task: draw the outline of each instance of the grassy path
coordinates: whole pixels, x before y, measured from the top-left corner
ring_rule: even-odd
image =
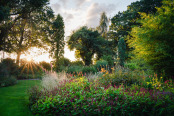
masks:
[[[28,104],[29,101],[28,100],[27,90],[31,87],[35,85],[37,85],[41,82],[38,80],[20,80],[16,85],[7,87],[0,88],[0,116],[33,116],[29,109],[27,104]]]

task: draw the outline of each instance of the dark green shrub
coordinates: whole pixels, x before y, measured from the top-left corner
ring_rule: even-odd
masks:
[[[97,69],[93,66],[84,66],[82,69],[82,73],[84,74],[87,73],[85,74],[90,73],[96,73],[97,71]]]
[[[103,55],[101,59],[107,61],[109,66],[112,67],[114,65],[114,61],[111,55],[104,55],[104,57]]]
[[[145,79],[145,76],[143,72],[144,71],[137,71],[139,70],[132,71],[128,69],[121,67],[115,67],[115,71],[113,73],[109,74],[105,74],[102,76],[98,78],[100,83],[103,84],[107,85],[112,84],[113,86],[116,85],[125,84],[123,85],[130,86],[132,84],[138,84],[140,85],[143,80],[144,77]]]
[[[17,83],[17,79],[13,76],[9,76],[3,77],[5,76],[0,76],[0,87],[4,87],[14,85]]]
[[[107,69],[108,67],[108,62],[105,60],[98,60],[95,65],[95,66],[98,71],[102,70],[100,69],[103,68]]]
[[[82,68],[84,67],[81,66],[70,66],[69,68],[68,66],[67,73],[76,74],[80,72],[82,72]]]
[[[84,65],[82,61],[72,61],[71,64],[73,66],[83,66]]]
[[[10,58],[6,58],[5,60],[4,58],[0,64],[0,75],[2,76],[17,75],[19,73],[18,70],[18,66],[15,62],[15,60]]]
[[[51,64],[47,62],[43,61],[39,63],[40,66],[49,71],[51,70]]]

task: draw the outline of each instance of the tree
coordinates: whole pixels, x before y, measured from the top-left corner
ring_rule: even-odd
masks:
[[[115,32],[118,38],[119,38],[127,36],[130,31],[131,31],[132,27],[137,25],[140,26],[141,24],[136,20],[140,18],[140,16],[139,12],[143,12],[149,14],[154,14],[156,11],[156,7],[160,7],[162,5],[161,1],[163,0],[141,0],[139,1],[138,1],[131,3],[132,4],[128,6],[126,11],[121,12],[117,12],[119,13],[117,14],[111,19],[111,23],[110,30],[114,32],[114,34]]]
[[[50,52],[53,52],[50,54],[54,57],[52,58],[55,58],[55,65],[56,71],[58,71],[58,67],[60,63],[59,62],[60,58],[63,58],[64,50],[64,44],[65,46],[64,37],[64,22],[62,16],[59,14],[58,14],[56,19],[53,23],[52,29],[53,28],[52,32],[51,43],[51,48]]]
[[[16,63],[19,64],[20,55],[26,51],[28,49],[33,46],[42,46],[42,42],[48,34],[46,33],[45,28],[48,24],[49,26],[49,19],[53,18],[54,17],[53,12],[51,8],[47,6],[48,4],[48,0],[21,0],[14,0],[15,2],[15,7],[10,7],[10,15],[8,15],[9,19],[7,19],[1,22],[1,26],[0,28],[2,29],[1,38],[3,41],[3,50],[7,51],[8,52],[16,52],[17,54]]]
[[[120,66],[124,66],[125,59],[126,55],[126,44],[124,40],[124,38],[120,38],[122,39],[119,39],[118,46],[118,54],[119,62]]]
[[[127,35],[131,40],[131,35],[130,37],[129,33],[134,26],[141,26],[141,23],[138,22],[138,20],[140,17],[140,16],[139,12],[143,12],[149,14],[154,14],[156,11],[156,7],[160,7],[162,5],[161,1],[163,0],[141,0],[132,3],[128,6],[126,11],[120,12],[117,14],[112,18],[111,19],[111,23],[109,35],[112,35],[109,37],[113,38],[115,45],[118,45],[118,40],[123,37],[124,39]],[[130,58],[131,54],[130,55],[130,51],[132,51],[132,48],[128,47],[127,40],[125,40],[126,44],[126,51],[127,55],[126,59]]]
[[[103,38],[104,37],[106,40],[107,38],[107,31],[109,23],[109,21],[105,13],[104,11],[101,15],[99,27],[98,25],[97,29]]]
[[[174,34],[174,12],[173,14],[174,9],[174,5],[172,1],[173,0],[165,0],[162,7],[158,8],[157,9],[157,13],[155,14],[149,14],[141,13],[141,18],[140,22],[142,26],[140,27],[134,27],[131,32],[130,34],[133,38],[128,40],[129,44],[129,46],[135,48],[134,53],[136,57],[144,59],[157,73],[163,73],[163,72],[168,76],[173,76],[174,74],[173,69],[174,71],[174,46],[173,48],[174,42],[174,38],[173,40]]]
[[[98,54],[100,53],[101,54],[106,51],[105,46],[106,48],[105,44],[107,44],[107,41],[104,40],[104,38],[102,38],[98,32],[99,31],[93,31],[92,29],[88,29],[85,25],[84,27],[82,27],[75,32],[71,35],[69,41],[68,39],[68,43],[67,41],[70,50],[76,49],[75,54],[77,58],[81,58],[85,64],[85,65],[89,65],[92,64],[92,58],[96,52],[97,55]]]

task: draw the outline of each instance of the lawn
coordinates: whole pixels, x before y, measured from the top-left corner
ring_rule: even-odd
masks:
[[[19,80],[17,84],[13,86],[6,87],[0,88],[0,116],[33,116],[28,106],[28,99],[27,90],[31,87],[35,85],[39,85],[40,81],[38,80]]]

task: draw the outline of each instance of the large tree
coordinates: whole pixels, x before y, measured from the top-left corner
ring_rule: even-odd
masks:
[[[149,14],[153,14],[157,11],[156,8],[156,7],[160,7],[162,4],[162,0],[141,0],[139,1],[138,1],[131,3],[132,4],[128,6],[126,11],[121,12],[117,12],[119,13],[117,14],[111,19],[111,23],[110,30],[114,32],[116,37],[119,38],[127,36],[130,31],[131,31],[132,27],[138,25],[138,26],[142,25],[136,20],[140,18],[140,14],[138,13],[143,12]]]
[[[156,7],[160,7],[162,5],[161,1],[163,0],[142,0],[131,3],[129,6],[128,6],[126,11],[120,12],[114,16],[111,20],[110,30],[108,34],[109,38],[112,38],[114,44],[112,44],[116,46],[114,47],[117,48],[118,42],[120,38],[126,38],[127,35],[131,40],[131,35],[130,37],[129,33],[134,26],[141,26],[141,23],[138,22],[139,17],[140,19],[140,14],[138,13],[143,12],[149,14],[153,14],[157,11],[156,8]],[[132,55],[130,51],[132,51],[132,48],[128,47],[127,41],[125,39],[126,45],[126,57],[124,58],[128,59],[131,58]],[[115,50],[117,50],[116,48]]]
[[[106,39],[107,39],[107,33],[108,29],[109,21],[107,17],[105,12],[102,12],[100,20],[99,25],[97,28],[97,29],[102,36],[103,37]]]
[[[0,36],[3,43],[0,45],[4,45],[0,47],[2,48],[6,51],[9,52],[13,52],[17,53],[17,57],[16,61],[18,65],[19,63],[20,55],[26,51],[29,48],[33,46],[36,46],[41,45],[41,41],[48,35],[46,32],[46,28],[44,27],[48,27],[49,23],[49,19],[53,18],[54,17],[53,12],[51,8],[47,6],[48,4],[48,0],[21,0],[12,0],[16,2],[15,3],[13,7],[10,7],[8,6],[9,4],[6,6],[10,8],[8,18],[4,18],[1,22],[0,29],[1,27],[1,32]]]
[[[163,73],[163,72],[168,76],[174,76],[174,71],[173,73],[174,67],[174,24],[174,5],[172,0],[165,0],[162,7],[158,8],[157,9],[157,13],[155,14],[149,14],[141,13],[142,16],[140,22],[142,26],[140,27],[134,27],[131,32],[130,34],[133,38],[128,40],[130,47],[135,48],[134,52],[136,56],[136,57],[144,59],[155,71],[159,73]]]
[[[58,13],[57,17],[53,23],[52,29],[52,33],[50,43],[51,41],[51,51],[50,49],[51,54],[55,60],[55,67],[57,72],[60,66],[57,65],[61,63],[58,63],[61,61],[59,61],[62,57],[63,59],[64,51],[64,47],[65,43],[64,38],[64,24],[63,17],[59,14]]]
[[[84,26],[85,27],[82,27],[76,31],[71,35],[69,40],[67,41],[69,42],[67,42],[70,49],[71,50],[76,49],[75,54],[77,58],[81,58],[85,64],[85,65],[89,65],[92,64],[92,58],[96,52],[96,54],[101,54],[103,54],[101,53],[106,52],[105,45],[106,43],[107,45],[107,41],[105,41],[105,39],[101,37],[99,33],[97,32],[99,31],[95,31]]]

